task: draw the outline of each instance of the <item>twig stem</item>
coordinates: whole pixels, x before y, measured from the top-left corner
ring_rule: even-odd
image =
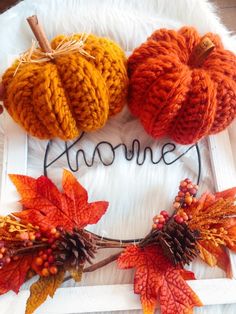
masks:
[[[32,252],[32,251],[37,249],[44,248],[48,247],[48,244],[46,243],[42,243],[44,244],[38,244],[33,246],[22,248],[16,250],[13,255],[23,254],[25,253]]]
[[[101,261],[94,264],[85,268],[83,272],[91,272],[96,270],[100,268],[105,266],[114,261],[120,256],[121,252],[114,254],[110,256],[109,257],[102,260]]]
[[[109,264],[114,261],[120,256],[121,252],[114,254],[90,266],[86,267],[83,271],[83,273],[88,272],[92,272]],[[70,276],[69,276],[65,278],[63,282],[65,282],[73,278]]]
[[[42,26],[39,24],[38,19],[36,15],[34,15],[32,16],[27,18],[28,24],[29,22],[30,27],[36,38],[43,52],[47,53],[51,53],[52,51],[52,49],[50,43],[47,38]]]

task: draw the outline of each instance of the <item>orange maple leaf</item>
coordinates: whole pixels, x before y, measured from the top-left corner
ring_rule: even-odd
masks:
[[[33,257],[31,256],[21,256],[17,261],[13,261],[3,267],[0,271],[0,294],[4,294],[10,290],[12,290],[16,293],[18,293],[21,286],[24,282],[27,274],[31,266],[32,261]]]
[[[215,193],[215,198],[217,199],[222,198],[226,199],[227,198],[234,198],[236,194],[236,187],[235,187],[219,192]]]
[[[87,192],[70,172],[64,169],[62,184],[64,193],[61,193],[52,181],[43,175],[37,179],[22,175],[10,175],[11,180],[15,185],[22,198],[21,200],[24,210],[14,215],[24,221],[30,222],[31,224],[38,225],[42,230],[60,226],[67,230],[71,230],[75,227],[82,228],[89,224],[96,224],[101,217],[105,213],[108,206],[108,202],[102,201],[88,203],[88,196]]]
[[[187,284],[184,278],[189,278],[193,279],[195,277],[191,273],[173,266],[163,254],[160,248],[154,245],[143,248],[134,245],[128,247],[120,256],[118,260],[118,266],[123,269],[134,268],[136,269],[134,281],[134,292],[140,295],[143,310],[145,314],[150,314],[154,313],[156,305],[159,301],[162,314],[189,314],[194,306],[201,306],[202,304],[198,297]]]

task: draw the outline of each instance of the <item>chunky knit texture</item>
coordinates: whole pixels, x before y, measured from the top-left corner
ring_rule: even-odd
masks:
[[[236,116],[236,58],[233,53],[224,49],[220,39],[217,35],[209,33],[201,37],[193,27],[183,27],[178,31],[162,29],[154,32],[141,46],[134,50],[128,61],[128,70],[130,78],[129,105],[131,112],[139,118],[146,131],[154,138],[166,136],[181,144],[190,144],[195,142],[207,135],[219,132],[226,128]],[[208,37],[215,45],[213,52],[207,57],[202,65],[198,67],[191,65],[190,56],[203,37]]]
[[[5,90],[4,104],[9,113],[17,123],[23,126],[28,133],[42,139],[50,139],[56,137],[66,140],[75,138],[82,131],[93,131],[103,127],[109,117],[121,111],[126,99],[128,83],[126,67],[126,59],[124,53],[118,45],[107,39],[89,35],[84,45],[84,50],[93,58],[82,55],[80,52],[73,52],[58,56],[52,61],[36,63],[27,63],[23,64],[17,69],[19,61],[15,62],[12,67],[7,70],[3,76],[3,83]],[[55,49],[62,41],[65,42],[70,39],[64,36],[58,36],[51,43],[52,49]],[[80,40],[81,35],[73,35],[73,39]]]

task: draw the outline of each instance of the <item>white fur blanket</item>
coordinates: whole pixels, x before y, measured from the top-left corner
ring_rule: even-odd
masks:
[[[135,0],[26,0],[0,16],[0,43],[0,71],[3,72],[17,55],[29,47],[33,36],[25,20],[30,15],[37,14],[45,29],[49,39],[61,33],[69,34],[79,32],[91,32],[101,36],[106,36],[118,42],[127,53],[131,51],[141,43],[155,30],[163,27],[176,29],[184,25],[191,25],[196,27],[200,33],[211,31],[219,34],[227,48],[236,51],[236,40],[221,23],[216,13],[216,9],[206,0],[149,0],[145,1]],[[147,160],[143,166],[138,166],[134,160],[129,162],[125,160],[122,152],[118,153],[113,166],[105,167],[98,161],[89,169],[81,162],[80,170],[76,175],[82,184],[88,189],[91,200],[107,200],[111,203],[108,212],[97,225],[90,228],[93,232],[116,238],[131,238],[143,236],[149,231],[153,216],[163,209],[171,209],[173,198],[177,191],[179,182],[182,178],[189,177],[196,181],[197,171],[197,158],[195,150],[192,150],[178,162],[168,166],[161,164],[155,166]],[[142,147],[151,146],[158,156],[160,148],[167,139],[156,142],[146,135],[137,120],[130,116],[129,112],[126,107],[117,117],[112,118],[104,128],[98,132],[87,135],[81,144],[89,156],[97,142],[106,140],[114,145],[124,142],[129,146],[136,137],[140,140]],[[82,284],[86,285],[128,283],[132,283],[132,271],[118,271],[114,264],[94,273],[85,275]],[[42,174],[42,162],[47,142],[29,137],[28,175],[38,176]],[[214,189],[209,159],[208,149],[206,141],[202,140],[200,144],[202,159],[202,166],[201,191]],[[195,261],[191,267],[194,271],[197,278],[205,278],[224,277],[223,272],[217,268],[211,269],[199,261]],[[194,313],[236,313],[236,305],[206,307],[196,309]],[[62,167],[66,165],[64,158],[53,165],[48,175],[59,183]],[[11,303],[1,305],[1,314],[15,313],[19,314],[24,313],[23,309],[14,309],[14,298]],[[50,158],[59,154],[63,149],[63,142],[55,141],[50,154]],[[235,127],[231,125],[230,132],[233,148],[236,153]],[[176,155],[180,154],[186,147],[177,146]],[[108,160],[112,156],[106,150],[103,157]],[[4,135],[4,128],[1,133],[1,142]]]

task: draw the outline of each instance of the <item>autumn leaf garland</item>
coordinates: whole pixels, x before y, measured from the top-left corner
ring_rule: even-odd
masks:
[[[219,265],[230,277],[230,263],[226,248],[236,251],[236,211],[235,200],[236,188],[214,194],[206,193],[197,199],[196,194],[199,187],[187,179],[181,181],[178,194],[173,204],[174,213],[170,216],[166,211],[162,211],[153,218],[152,228],[147,236],[133,244],[133,241],[122,243],[118,240],[103,238],[84,229],[89,224],[96,224],[105,213],[108,206],[108,202],[102,201],[89,203],[87,192],[69,171],[64,170],[62,181],[62,192],[60,192],[53,182],[46,177],[42,176],[37,179],[21,175],[11,175],[10,177],[21,196],[22,211],[5,217],[0,217],[0,295],[12,290],[17,293],[24,282],[35,275],[39,275],[39,279],[30,287],[30,295],[26,307],[26,314],[30,314],[46,300],[48,296],[53,297],[56,290],[64,280],[66,271],[77,282],[81,280],[83,272],[93,271],[117,259],[117,267],[125,269],[131,268],[135,269],[134,280],[134,292],[139,294],[143,308],[144,314],[152,314],[159,303],[162,314],[180,314],[191,313],[194,306],[203,305],[195,293],[188,285],[186,280],[195,280],[194,274],[184,269],[184,265],[190,263],[197,255],[211,266]],[[93,260],[98,249],[109,248],[124,248],[124,250],[94,264]]]
[[[11,175],[10,178],[15,185],[21,197],[21,202],[23,206],[23,210],[10,216],[1,218],[2,223],[0,230],[0,243],[2,255],[2,263],[0,273],[0,292],[5,293],[10,290],[18,292],[20,287],[24,282],[29,271],[40,276],[39,280],[31,286],[31,293],[26,308],[26,313],[31,314],[39,305],[45,301],[48,295],[52,297],[56,289],[63,282],[65,271],[70,271],[74,278],[78,277],[86,261],[91,262],[90,258],[93,258],[96,250],[96,246],[90,234],[82,230],[89,224],[95,224],[101,217],[105,213],[108,206],[108,202],[98,202],[88,203],[88,197],[87,192],[79,183],[71,173],[65,170],[63,174],[62,184],[63,192],[60,192],[49,178],[42,176],[37,179],[21,175]],[[71,244],[75,244],[72,249]]]

